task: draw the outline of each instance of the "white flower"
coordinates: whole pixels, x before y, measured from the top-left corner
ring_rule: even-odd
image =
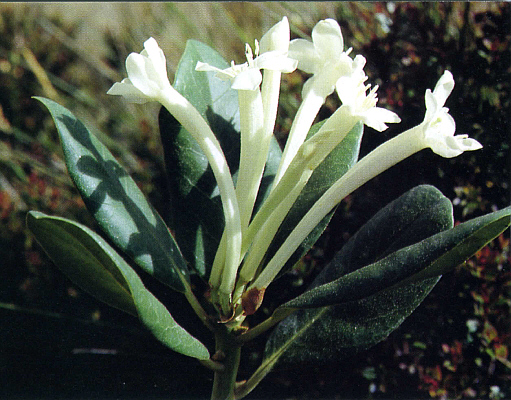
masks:
[[[419,151],[429,147],[436,153],[444,157],[454,157],[468,150],[476,150],[482,148],[480,143],[463,135],[454,136],[455,128],[454,120],[448,113],[448,109],[443,106],[454,86],[454,81],[452,75],[449,71],[445,71],[432,92],[428,89],[426,93],[426,113],[424,121],[420,124],[386,141],[360,160],[329,188],[311,208],[294,229],[262,271],[248,290],[255,289],[260,290],[266,288],[273,280],[289,258],[317,224],[338,204],[348,195],[371,179],[408,157]]]
[[[122,81],[114,84],[107,93],[114,95],[120,95],[129,101],[140,103],[151,101],[159,101],[192,136],[196,141],[207,158],[218,185],[225,219],[226,244],[223,249],[225,253],[224,264],[226,269],[235,272],[239,264],[242,237],[239,207],[231,174],[221,146],[208,124],[196,108],[170,84],[167,74],[165,56],[155,40],[151,38],[144,43],[144,50],[139,54],[131,52],[126,61],[126,69],[129,77]]]
[[[388,128],[385,123],[399,123],[400,119],[396,114],[388,110],[382,108],[376,107],[377,100],[376,92],[379,86],[375,86],[367,95],[366,91],[370,89],[370,85],[364,85],[367,78],[363,70],[366,61],[363,56],[357,55],[353,61],[353,70],[350,76],[343,76],[336,81],[336,90],[343,106],[347,108],[350,115],[360,118],[364,124],[380,132]]]
[[[350,74],[353,60],[348,55],[351,49],[346,52],[343,51],[344,42],[339,25],[334,19],[326,19],[317,23],[313,29],[312,34],[312,42],[304,39],[295,39],[290,42],[288,55],[292,58],[298,60],[298,68],[305,72],[314,75],[305,84],[303,88],[303,97],[305,97],[309,91],[313,90],[318,96],[325,98],[334,91],[336,82],[341,76]]]
[[[157,100],[163,91],[167,90],[170,85],[167,74],[165,56],[155,39],[151,37],[144,44],[144,49],[140,54],[136,53],[131,53],[126,60],[126,68],[128,77],[119,82],[114,83],[107,93],[111,95],[121,95],[127,100],[131,102],[140,103]]]
[[[287,54],[289,48],[290,38],[289,23],[287,17],[284,16],[282,20],[277,23],[264,34],[259,43],[259,46],[261,54],[264,54],[265,52],[276,51],[282,52]]]
[[[195,71],[213,71],[218,78],[231,82],[231,88],[238,91],[238,96],[240,115],[240,159],[236,189],[242,233],[248,228],[268,153],[278,102],[278,96],[280,85],[280,72],[291,72],[296,69],[297,61],[289,58],[286,53],[289,45],[289,25],[286,17],[275,25],[261,40],[262,54],[256,40],[254,54],[248,44],[246,44],[246,63],[239,65],[232,62],[230,68],[222,69],[199,61],[196,65]],[[214,289],[218,288],[218,300],[224,312],[228,311],[238,269],[224,266],[223,254],[229,254],[225,247],[230,237],[223,234],[213,265],[209,282]],[[260,69],[267,69],[270,73],[264,77],[263,96],[259,87],[263,81]]]
[[[448,112],[448,108],[443,107],[447,98],[453,90],[454,84],[454,80],[452,75],[449,71],[445,71],[433,90],[427,89],[425,94],[426,110],[425,118],[423,124],[423,139],[426,145],[432,149],[435,153],[447,158],[455,157],[466,151],[482,149],[482,145],[476,140],[468,137],[468,135],[454,135],[455,131],[455,121]]]
[[[343,51],[344,42],[338,23],[332,19],[326,19],[317,23],[312,32],[312,42],[304,39],[295,39],[290,42],[288,54],[291,58],[298,60],[298,68],[307,73],[314,74],[305,83],[302,89],[302,102],[294,118],[278,169],[273,182],[272,190],[276,187],[296,155],[326,98],[333,92],[339,79],[344,76],[352,76],[357,65],[349,56],[351,49],[346,52]],[[360,68],[356,73],[362,72],[362,77],[366,76]]]
[[[216,72],[216,76],[224,80],[230,80],[232,88],[238,90],[249,90],[254,91],[258,88],[262,80],[262,75],[259,69],[267,69],[289,73],[295,70],[297,65],[297,61],[289,58],[285,52],[281,51],[271,51],[263,53],[259,56],[259,45],[257,41],[255,43],[255,59],[250,46],[246,43],[246,54],[247,62],[243,64],[237,65],[232,60],[231,67],[222,70],[206,63],[198,62],[196,66],[196,71],[212,71]]]

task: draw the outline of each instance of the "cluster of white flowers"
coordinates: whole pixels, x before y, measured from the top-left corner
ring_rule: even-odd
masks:
[[[377,106],[376,86],[371,89],[364,71],[366,60],[361,54],[351,58],[351,48],[345,51],[340,27],[334,19],[321,20],[312,30],[312,42],[302,39],[290,40],[289,25],[285,17],[255,43],[254,51],[246,44],[247,62],[222,70],[199,61],[195,70],[214,73],[218,78],[231,81],[231,88],[238,91],[241,125],[241,142],[239,176],[235,187],[221,147],[207,123],[190,103],[170,85],[167,75],[165,56],[153,38],[147,40],[141,53],[131,53],[126,60],[127,79],[113,85],[108,94],[124,96],[128,101],[139,103],[159,101],[195,138],[207,157],[217,180],[222,200],[226,226],[212,269],[210,278],[213,300],[225,315],[251,313],[259,304],[241,305],[243,296],[248,293],[260,303],[264,291],[308,234],[343,198],[378,174],[418,151],[427,148],[444,157],[454,157],[467,150],[476,150],[482,147],[477,141],[464,135],[455,135],[455,122],[444,105],[454,86],[454,78],[448,70],[444,72],[433,91],[428,89],[425,94],[426,112],[423,122],[388,141],[360,160],[341,178],[331,186],[296,226],[271,260],[262,269],[259,264],[285,216],[296,200],[316,166],[337,146],[359,121],[380,132],[388,128],[386,123],[397,123],[401,120],[395,113]],[[259,188],[275,123],[282,73],[290,73],[297,68],[311,75],[303,87],[301,104],[294,119],[270,195],[257,213],[252,218],[254,204]],[[342,104],[311,139],[304,140],[325,100],[335,89]]]

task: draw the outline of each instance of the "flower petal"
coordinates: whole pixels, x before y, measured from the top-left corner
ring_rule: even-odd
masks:
[[[135,103],[142,104],[152,100],[149,98],[135,87],[127,77],[120,82],[114,83],[112,87],[107,91],[107,94],[112,95],[120,95],[124,97],[127,101]]]
[[[365,76],[363,69],[366,63],[366,58],[363,56],[359,54],[358,55],[357,54],[353,60],[353,64],[352,67],[354,71],[358,71],[356,73],[360,74],[361,73]]]
[[[315,49],[313,43],[307,40],[303,39],[295,39],[290,42],[288,56],[293,59],[298,60],[298,68],[303,71],[312,75],[315,71],[316,62]]]
[[[446,100],[452,91],[454,87],[454,81],[452,73],[450,71],[446,70],[440,78],[437,83],[434,89],[433,94],[437,102],[440,107],[444,105]]]
[[[128,101],[139,103],[154,100],[158,100],[162,93],[171,87],[167,74],[165,56],[154,38],[149,38],[144,44],[144,49],[139,53],[133,53],[129,54],[126,60],[126,67],[128,78],[118,84],[114,84],[108,92],[110,94],[117,94],[125,96]],[[143,97],[148,97],[144,101]]]
[[[155,39],[151,37],[144,43],[144,49],[143,53],[146,52],[147,56],[156,72],[156,76],[152,78],[159,81],[161,86],[165,85],[168,81],[165,56],[162,50],[157,43]]]
[[[196,71],[203,71],[208,72],[212,71],[216,72],[220,72],[224,71],[207,63],[204,63],[200,61],[198,61],[195,68]]]
[[[264,34],[259,43],[260,53],[263,54],[266,52],[275,50],[283,52],[287,52],[289,48],[290,38],[290,32],[288,19],[284,16],[282,20],[273,26],[269,31]]]
[[[372,107],[365,113],[363,118],[364,124],[380,132],[384,131],[389,127],[384,123],[397,123],[402,122],[398,115],[393,112],[389,110],[377,107]]]
[[[431,148],[435,153],[441,156],[446,158],[450,158],[455,157],[461,154],[465,151],[470,151],[477,150],[482,148],[482,146],[477,140],[467,137],[467,135],[456,135],[458,136],[446,137],[443,143],[439,141],[434,144]]]
[[[261,72],[257,69],[249,68],[235,76],[232,82],[231,88],[237,90],[257,90],[262,80],[262,76]]]
[[[431,120],[436,114],[442,106],[438,104],[436,97],[435,97],[430,89],[427,89],[425,93],[425,99],[426,111],[424,121],[431,121]]]
[[[468,138],[468,137],[468,135],[459,135],[454,137],[458,142],[459,146],[465,150],[463,151],[471,151],[478,150],[483,148],[482,144],[476,140],[472,138]],[[467,137],[461,137],[463,136],[467,136]]]
[[[126,68],[129,78],[131,82],[136,88],[147,96],[152,97],[157,95],[158,88],[154,82],[149,78],[147,71],[147,64],[150,62],[148,58],[140,54],[136,53],[131,53],[126,60]]]
[[[215,76],[225,81],[233,79],[236,76],[232,67],[222,70],[209,64],[198,61],[195,68],[196,71],[213,72],[215,72]]]
[[[287,73],[291,72],[295,70],[298,63],[298,61],[294,59],[288,57],[284,54],[280,52],[274,51],[270,51],[262,54],[256,58],[255,63],[255,69],[265,69],[284,72]]]
[[[317,23],[314,28],[311,35],[315,49],[321,59],[327,60],[331,59],[333,60],[338,58],[344,49],[343,37],[338,22],[332,19],[326,19]]]
[[[463,151],[459,146],[459,140],[460,136],[456,137],[459,139],[454,139],[455,127],[455,120],[444,110],[436,113],[431,121],[424,121],[424,126],[423,139],[426,146],[431,148],[435,153],[448,158],[454,157],[462,153]],[[466,136],[462,136],[462,138],[466,138]]]
[[[338,94],[339,98],[343,104],[347,105],[348,104],[352,104],[356,101],[357,93],[356,89],[358,85],[351,77],[347,76],[342,76],[337,80],[336,85],[336,90]]]

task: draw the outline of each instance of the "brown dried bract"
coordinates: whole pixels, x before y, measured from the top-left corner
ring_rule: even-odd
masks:
[[[245,315],[251,315],[255,313],[262,303],[265,291],[265,288],[259,289],[254,287],[244,294],[242,298],[242,308]]]

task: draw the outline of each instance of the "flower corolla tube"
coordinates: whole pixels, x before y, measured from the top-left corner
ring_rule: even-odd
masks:
[[[258,308],[266,289],[299,246],[324,217],[346,196],[380,173],[418,151],[427,148],[444,157],[455,157],[468,150],[476,150],[482,147],[480,143],[464,134],[455,136],[455,122],[444,104],[454,88],[454,77],[446,70],[433,89],[425,92],[426,113],[421,123],[385,142],[356,163],[340,178],[328,188],[301,219],[269,261],[265,256],[285,217],[302,193],[314,171],[357,124],[363,124],[380,132],[387,129],[387,123],[399,123],[401,118],[393,112],[377,106],[377,85],[371,88],[364,70],[366,59],[360,55],[350,58],[351,49],[345,51],[340,26],[332,19],[320,21],[312,30],[312,41],[301,39],[290,40],[288,19],[284,17],[262,37],[260,44],[256,40],[254,50],[247,44],[245,50],[246,62],[238,65],[234,63],[223,69],[198,61],[194,73],[212,72],[220,79],[229,81],[233,90],[237,90],[240,116],[240,155],[235,188],[222,148],[207,122],[192,104],[172,87],[167,76],[165,56],[153,37],[147,40],[141,53],[131,53],[126,60],[127,78],[114,84],[107,93],[122,96],[128,101],[139,103],[158,101],[172,114],[200,145],[212,168],[222,200],[225,226],[213,263],[209,280],[212,301],[225,321],[238,320]],[[302,88],[302,102],[295,116],[271,189],[257,211],[255,207],[274,129],[282,73],[290,73],[298,68],[311,75]],[[307,134],[325,100],[335,90],[342,104],[310,138]]]
[[[259,275],[248,289],[254,291],[264,291],[277,275],[284,264],[313,229],[330,211],[348,195],[371,179],[402,160],[423,149],[430,148],[437,154],[449,158],[459,155],[466,151],[480,150],[482,146],[477,140],[470,138],[466,135],[455,135],[455,125],[454,120],[444,105],[454,86],[454,80],[450,71],[445,71],[438,81],[433,91],[429,89],[425,92],[426,113],[422,123],[404,132],[385,142],[359,161],[344,175],[330,187],[312,207],[297,225]]]

